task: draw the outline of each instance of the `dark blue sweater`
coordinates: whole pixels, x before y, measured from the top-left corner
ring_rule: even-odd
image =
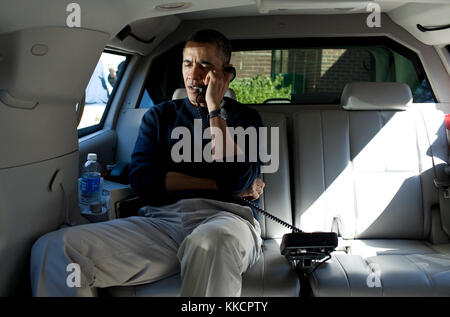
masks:
[[[143,117],[132,157],[129,176],[131,185],[134,191],[150,205],[157,206],[168,205],[184,198],[200,197],[245,204],[233,199],[233,195],[237,194],[249,187],[258,176],[260,172],[259,155],[258,162],[250,162],[249,157],[249,141],[246,136],[246,157],[245,162],[214,162],[206,162],[202,157],[202,162],[194,162],[194,140],[191,140],[191,162],[174,162],[171,156],[172,147],[183,138],[171,139],[172,130],[177,127],[186,127],[194,139],[194,119],[203,119],[204,128],[210,125],[206,108],[200,108],[201,112],[186,99],[168,101],[157,105],[148,110]],[[190,190],[174,193],[167,193],[165,186],[165,176],[168,171],[183,173],[191,176],[214,179],[219,191],[197,190]],[[262,125],[262,120],[256,111],[229,98],[225,98],[225,108],[228,114],[227,121],[227,127],[255,127],[257,131]],[[202,142],[202,148],[212,140],[205,138]],[[258,219],[256,210],[252,208],[254,216]],[[258,205],[259,200],[253,202]]]

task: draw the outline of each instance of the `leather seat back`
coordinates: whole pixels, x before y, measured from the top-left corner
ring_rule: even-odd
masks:
[[[371,238],[424,239],[428,236],[431,204],[436,203],[435,191],[423,196],[424,188],[432,188],[433,184],[429,174],[432,169],[431,157],[427,153],[429,145],[424,123],[419,111],[407,107],[412,100],[410,91],[403,86],[392,83],[372,83],[363,85],[355,84],[347,86],[344,90],[342,106],[352,111],[334,110],[324,110],[302,111],[294,115],[294,165],[296,196],[295,201],[295,221],[306,231],[337,229],[344,238]],[[389,94],[382,93],[387,89],[391,90]],[[403,103],[392,102],[391,98]],[[408,109],[403,112],[396,109]],[[352,91],[352,96],[346,93]]]
[[[278,169],[272,173],[263,173],[262,177],[265,184],[264,192],[260,200],[262,208],[286,222],[292,224],[293,222],[291,204],[290,174],[289,163],[286,117],[282,114],[278,113],[264,112],[260,112],[262,121],[268,132],[267,139],[267,152],[272,154],[274,160],[274,151],[278,151],[278,161],[279,159]],[[281,238],[286,233],[291,231],[263,215],[259,215],[259,221],[261,226],[263,238]],[[271,144],[271,128],[277,129],[279,134],[276,144]]]

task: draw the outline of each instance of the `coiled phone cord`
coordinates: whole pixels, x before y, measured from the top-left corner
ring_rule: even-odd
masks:
[[[258,211],[263,215],[267,217],[273,221],[278,223],[286,227],[291,230],[295,233],[299,233],[303,232],[303,231],[296,227],[267,212],[249,200],[243,197],[240,197],[235,195],[234,198],[238,200],[242,201],[249,206],[254,208]]]

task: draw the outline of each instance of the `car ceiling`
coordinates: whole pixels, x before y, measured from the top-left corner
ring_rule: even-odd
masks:
[[[108,33],[110,38],[109,46],[127,51],[148,54],[166,37],[186,21],[225,18],[244,16],[259,16],[269,18],[273,16],[294,15],[331,15],[370,14],[367,10],[367,6],[370,1],[364,0],[328,0],[324,1],[300,0],[186,0],[185,5],[176,9],[181,0],[135,0],[131,1],[113,0],[75,0],[81,7],[81,27]],[[450,24],[450,0],[377,0],[382,12],[386,13],[392,21],[405,29],[420,41],[428,45],[444,45],[450,43],[450,29],[431,32],[422,32],[417,28],[417,24],[430,27]],[[0,33],[5,33],[27,28],[55,26],[66,26],[66,20],[68,15],[67,6],[71,1],[49,0],[2,0],[2,9],[0,13]],[[124,40],[119,40],[116,36],[126,25],[130,25],[135,35],[145,39],[149,39],[155,36],[155,41],[151,44],[143,44],[129,37]],[[171,10],[164,7],[176,7]]]

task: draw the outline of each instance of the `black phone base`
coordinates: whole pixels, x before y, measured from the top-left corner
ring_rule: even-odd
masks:
[[[291,266],[307,273],[308,275],[314,271],[318,266],[331,258],[331,252],[334,251],[338,244],[337,234],[334,232],[315,232],[311,233],[299,232],[295,232],[284,235],[280,247],[280,251],[285,257]]]
[[[280,250],[281,254],[285,256],[287,260],[292,267],[301,271],[307,275],[311,274],[318,266],[331,258],[331,253],[335,250],[338,245],[338,237],[336,232],[317,232],[307,233],[292,225],[269,213],[244,197],[234,196],[236,200],[241,201],[257,210],[263,215],[293,231],[291,233],[285,234],[282,239]]]
[[[301,286],[299,296],[304,298],[313,296],[310,280],[310,275],[322,264],[331,258],[331,252],[334,251],[338,244],[337,234],[333,232],[315,232],[311,233],[299,232],[293,232],[284,235],[280,247],[281,254],[284,255],[293,270],[295,270]]]

